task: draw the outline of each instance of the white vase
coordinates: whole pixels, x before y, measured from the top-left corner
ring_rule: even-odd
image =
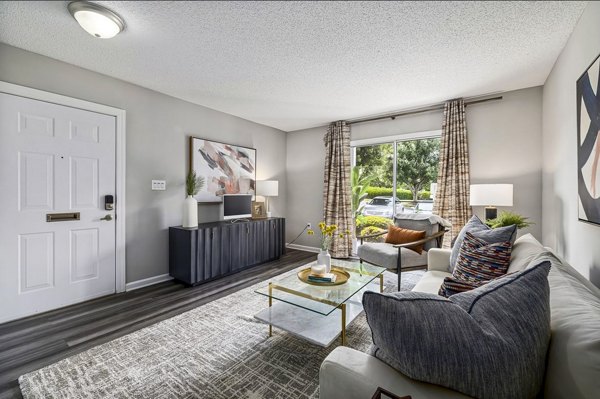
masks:
[[[325,266],[325,273],[329,273],[331,270],[331,257],[328,251],[329,250],[321,250],[317,257],[317,263]]]
[[[197,200],[190,195],[184,200],[183,209],[183,215],[182,226],[185,228],[194,228],[198,226],[198,204]]]

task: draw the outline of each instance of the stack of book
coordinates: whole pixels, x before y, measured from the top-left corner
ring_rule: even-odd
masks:
[[[321,274],[315,275],[317,274],[312,274],[308,275],[308,279],[309,281],[325,283],[334,283],[336,280],[336,275],[332,273],[324,273],[326,274]]]

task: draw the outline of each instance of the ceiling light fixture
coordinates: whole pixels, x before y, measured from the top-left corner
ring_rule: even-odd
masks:
[[[118,15],[105,7],[85,1],[76,1],[68,4],[68,9],[71,14],[83,29],[94,37],[106,39],[114,37],[125,28],[125,24],[122,18]]]

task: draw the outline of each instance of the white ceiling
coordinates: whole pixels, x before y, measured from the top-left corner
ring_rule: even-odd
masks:
[[[0,41],[253,121],[288,131],[323,125],[333,120],[354,118],[429,104],[451,98],[511,90],[543,84],[587,2],[145,2],[99,2],[121,15],[126,23],[126,31],[110,40],[95,39],[81,29],[67,11],[67,1],[28,2],[1,2],[0,7]]]

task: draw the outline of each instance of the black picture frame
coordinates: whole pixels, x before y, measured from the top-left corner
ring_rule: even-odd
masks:
[[[255,195],[256,185],[256,170],[257,150],[253,148],[190,136],[189,141],[189,170],[195,170],[198,177],[204,178],[204,185],[195,197],[199,203],[222,203],[222,194],[250,194]]]
[[[600,56],[599,54],[577,80],[576,86],[577,134],[577,171],[578,193],[578,220],[600,226]]]

